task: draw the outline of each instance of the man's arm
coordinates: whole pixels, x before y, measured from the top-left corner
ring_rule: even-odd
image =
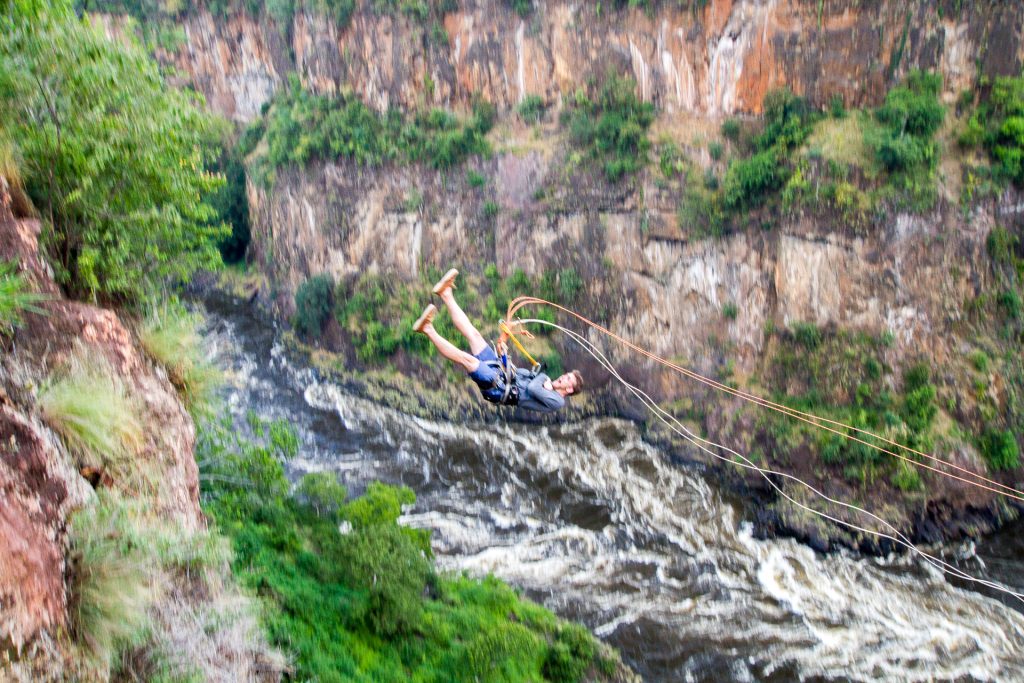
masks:
[[[557,411],[565,406],[565,400],[559,393],[545,386],[550,386],[550,379],[545,373],[539,373],[531,379],[527,387],[527,400],[520,400],[520,406],[526,409],[544,413]]]

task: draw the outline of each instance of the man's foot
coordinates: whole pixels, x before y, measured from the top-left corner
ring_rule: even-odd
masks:
[[[448,271],[435,285],[432,290],[434,294],[441,296],[447,289],[455,287],[454,282],[459,273],[459,270],[453,268]]]
[[[432,320],[439,310],[433,304],[429,304],[424,310],[420,317],[417,319],[413,325],[413,330],[419,333],[423,333],[427,325],[431,324]]]

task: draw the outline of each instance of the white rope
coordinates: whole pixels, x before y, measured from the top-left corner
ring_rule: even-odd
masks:
[[[933,567],[961,579],[979,584],[1011,596],[1024,604],[1024,594],[1015,591],[1001,583],[975,577],[952,565],[921,550],[893,525],[877,515],[856,505],[832,498],[800,478],[787,473],[760,467],[735,450],[696,435],[676,418],[662,408],[646,393],[623,378],[601,350],[580,334],[554,323],[538,319],[526,319],[519,322],[545,325],[559,330],[568,335],[653,412],[658,419],[678,435],[699,449],[718,459],[745,469],[757,471],[779,495],[803,510],[853,530],[889,540],[911,550]],[[775,475],[798,483],[823,500],[864,514],[891,530],[892,534],[864,527],[812,508],[788,495],[769,475]],[[720,449],[739,458],[744,462],[736,462],[713,451],[709,446]]]

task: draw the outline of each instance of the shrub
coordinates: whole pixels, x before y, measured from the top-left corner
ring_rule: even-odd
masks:
[[[347,494],[346,488],[338,482],[336,475],[330,471],[305,474],[300,481],[297,491],[300,498],[313,508],[318,516],[334,517],[344,504]]]
[[[722,123],[721,130],[722,136],[735,143],[739,141],[742,128],[739,120],[735,118],[728,118]]]
[[[932,138],[944,120],[945,110],[939,100],[941,76],[916,70],[907,77],[905,84],[893,89],[887,94],[885,102],[874,114],[881,125],[880,129],[871,133],[870,145],[874,147],[877,159],[890,174],[890,181],[907,194],[918,207],[930,206],[935,196],[933,171],[938,161],[938,147]]]
[[[723,305],[722,310],[722,315],[727,319],[731,320],[735,320],[738,314],[738,308],[734,302],[728,302]]]
[[[491,219],[497,216],[500,211],[500,208],[498,204],[492,200],[487,200],[482,207],[482,213],[485,219]]]
[[[996,300],[999,305],[1005,312],[1007,316],[1013,319],[1017,319],[1021,317],[1022,308],[1022,304],[1020,296],[1015,289],[1010,288],[1003,291],[997,295]]]
[[[1016,439],[1010,430],[1001,430],[989,428],[982,435],[979,441],[980,450],[990,468],[994,470],[1016,469],[1019,465],[1019,448]]]
[[[0,336],[10,335],[14,329],[22,324],[22,313],[27,312],[39,314],[45,314],[45,310],[36,305],[48,299],[46,296],[29,291],[28,284],[22,275],[17,272],[17,266],[16,262],[0,261]]]
[[[172,383],[181,391],[190,410],[194,413],[201,412],[207,408],[222,378],[218,370],[204,356],[201,336],[198,331],[202,317],[176,308],[168,308],[161,311],[154,311],[144,323],[139,335],[142,346],[152,358],[164,366]]]
[[[830,98],[829,109],[831,116],[838,119],[846,117],[846,108],[842,96],[837,93]]]
[[[723,183],[723,204],[728,209],[734,210],[748,207],[758,202],[769,192],[781,186],[782,176],[779,172],[779,163],[774,150],[767,150],[756,154],[749,158],[735,161],[727,169]]]
[[[78,349],[71,357],[66,367],[54,372],[39,390],[38,401],[43,418],[49,426],[59,433],[68,449],[76,455],[81,465],[107,469],[116,475],[125,475],[131,468],[131,457],[141,445],[143,433],[135,398],[131,397],[119,377],[106,362],[88,356],[84,349]]]
[[[1006,228],[999,226],[995,226],[990,232],[986,240],[986,247],[990,256],[996,263],[1003,264],[1012,264],[1014,260],[1015,249],[1019,241],[1017,237],[1011,233]]]
[[[890,479],[893,485],[902,492],[909,492],[921,490],[922,486],[922,482],[919,474],[916,468],[905,461],[900,461]]]
[[[718,141],[714,141],[709,144],[709,152],[710,156],[713,160],[717,161],[721,159],[724,153],[724,148],[722,144]]]
[[[967,146],[984,145],[993,163],[996,177],[1024,185],[1024,76],[1016,77],[996,77],[989,91],[983,93],[978,109],[972,114],[960,139],[961,144]]]
[[[67,5],[59,4],[23,13],[18,4],[0,20],[4,40],[0,42],[0,105],[5,111],[4,125],[24,156],[25,187],[42,213],[53,218],[44,225],[57,280],[74,294],[133,302],[157,297],[169,279],[189,277],[196,269],[216,267],[221,261],[217,244],[227,233],[226,227],[212,222],[217,213],[204,198],[223,181],[206,170],[202,150],[211,136],[211,119],[185,91],[167,86],[156,63],[129,37],[116,42],[108,40],[101,29],[77,18]]]
[[[487,184],[487,178],[483,174],[472,169],[467,171],[466,178],[469,185],[474,188],[481,188]]]
[[[980,350],[975,350],[970,355],[970,361],[976,370],[983,373],[987,372],[989,364],[989,359],[986,353]]]
[[[930,369],[926,363],[918,363],[907,370],[904,375],[904,394],[903,417],[909,428],[916,433],[921,433],[927,430],[937,413],[937,407],[935,403],[937,392],[935,386],[930,383]]]
[[[797,322],[792,326],[792,330],[795,340],[802,346],[809,350],[813,350],[819,347],[822,342],[822,335],[820,330],[815,324],[807,322]]]
[[[70,582],[70,611],[73,636],[86,652],[89,660],[102,672],[109,672],[109,667],[118,658],[120,650],[143,636],[147,623],[146,611],[156,596],[149,574],[144,550],[126,538],[125,526],[131,524],[124,509],[110,493],[100,491],[98,502],[76,513],[71,519]]]
[[[539,123],[543,117],[546,110],[546,105],[544,99],[538,95],[526,95],[517,108],[517,113],[524,122],[530,122]]]
[[[635,81],[610,74],[597,94],[596,100],[592,101],[580,91],[577,95],[576,105],[565,113],[563,121],[568,123],[571,138],[575,144],[588,150],[593,157],[602,161],[607,178],[614,182],[637,171],[647,162],[650,143],[647,137],[647,131],[654,118],[654,108],[652,104],[640,101],[635,94]]]
[[[584,289],[584,284],[582,279],[574,268],[566,268],[559,271],[558,278],[559,291],[564,302],[572,303],[576,301],[580,292]]]
[[[296,290],[295,301],[296,310],[293,320],[293,325],[298,333],[307,337],[319,337],[322,327],[327,321],[333,308],[333,296],[334,282],[328,274],[321,274],[308,279]]]

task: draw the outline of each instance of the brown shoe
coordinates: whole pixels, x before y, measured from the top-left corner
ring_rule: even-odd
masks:
[[[415,332],[422,333],[427,325],[431,323],[438,310],[433,304],[429,304],[424,310],[420,317],[415,322],[412,328]]]
[[[448,271],[435,285],[433,288],[433,293],[440,296],[446,289],[455,287],[454,282],[459,273],[459,270],[453,268]]]

